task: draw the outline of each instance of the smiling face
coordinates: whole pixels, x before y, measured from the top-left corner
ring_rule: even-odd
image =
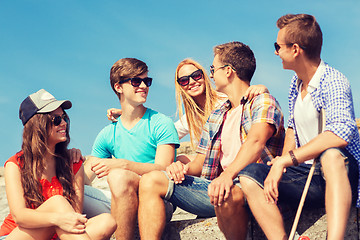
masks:
[[[279,56],[282,61],[283,67],[285,69],[290,69],[294,70],[293,67],[294,59],[295,61],[292,49],[293,45],[287,45],[288,43],[286,40],[285,35],[286,37],[286,27],[279,30],[276,42],[280,45],[280,47],[279,51],[275,51],[275,54]]]
[[[59,125],[57,126],[54,125],[54,121],[52,124],[49,131],[48,140],[49,146],[54,146],[59,143],[61,142],[65,142],[67,139],[67,132],[66,134],[67,128],[67,123],[63,120],[65,119],[61,119],[61,121]],[[53,111],[54,112],[49,113],[51,117],[62,116],[65,114],[61,107],[60,107]]]
[[[128,103],[132,104],[130,105],[136,106],[141,105],[145,103],[147,99],[149,88],[149,86],[148,88],[142,80],[141,84],[137,87],[135,87],[131,85],[131,81],[126,82],[121,84],[117,83],[115,85],[115,90],[120,93],[120,100],[121,104]],[[140,78],[144,78],[148,77],[148,73],[147,72],[137,76],[136,77]]]
[[[193,98],[199,97],[205,93],[205,82],[204,77],[199,78],[201,79],[195,80],[191,77],[189,78],[189,82],[190,83],[185,86],[181,86],[181,87],[187,94]],[[191,64],[185,64],[179,69],[178,74],[178,78],[191,75],[194,72],[198,70],[198,68]]]

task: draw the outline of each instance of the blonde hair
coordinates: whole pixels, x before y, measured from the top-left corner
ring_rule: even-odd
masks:
[[[184,107],[187,122],[189,127],[189,131],[191,143],[191,147],[194,149],[196,146],[193,145],[200,140],[202,129],[210,114],[212,110],[214,110],[218,101],[222,98],[213,88],[211,84],[210,80],[204,68],[197,62],[189,58],[185,59],[179,63],[176,69],[175,76],[175,89],[177,105],[180,120],[183,115],[183,109]],[[190,95],[177,83],[179,69],[185,65],[193,65],[198,69],[202,69],[205,84],[205,88],[204,92],[205,96],[205,103],[204,108],[198,105]]]

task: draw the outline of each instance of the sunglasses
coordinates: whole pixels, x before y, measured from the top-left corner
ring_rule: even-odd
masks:
[[[61,123],[63,119],[68,125],[69,123],[69,119],[67,115],[65,114],[61,115],[61,116],[59,115],[53,116],[52,121],[54,125],[55,126],[59,126]]]
[[[203,78],[203,71],[200,69],[199,69],[195,71],[194,72],[187,76],[183,76],[183,77],[177,79],[177,82],[180,84],[178,85],[184,86],[188,85],[190,81],[190,76],[193,80],[197,81]]]
[[[276,42],[275,41],[274,45],[276,53],[279,53],[279,51],[281,47],[280,45],[284,45],[291,46],[295,44],[296,43],[289,43],[279,44]],[[303,46],[301,46],[299,45],[300,48],[304,50],[305,49],[307,48]]]
[[[143,78],[135,77],[134,78],[130,78],[122,80],[119,81],[120,84],[130,81],[131,85],[134,87],[139,87],[141,84],[141,82],[145,82],[143,83],[147,86],[145,87],[150,87],[152,83],[152,78],[148,77]]]
[[[211,75],[213,75],[215,71],[222,68],[230,66],[227,64],[219,67],[214,67],[212,64],[210,67],[210,71]]]

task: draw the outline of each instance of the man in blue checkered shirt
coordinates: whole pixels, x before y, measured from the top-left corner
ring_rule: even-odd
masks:
[[[358,196],[358,181],[359,172],[358,165],[360,158],[359,135],[356,124],[351,90],[349,82],[344,75],[321,60],[320,56],[322,44],[322,33],[319,25],[313,16],[304,14],[288,14],[280,18],[277,22],[279,30],[275,47],[275,53],[282,60],[283,68],[292,70],[296,73],[291,82],[289,97],[289,119],[282,156],[273,159],[269,165],[251,164],[240,172],[240,182],[252,212],[262,228],[268,239],[287,239],[277,202],[298,206],[309,170],[313,160],[319,158],[304,206],[318,207],[325,203],[328,226],[328,239],[343,239],[345,232],[352,200]],[[319,124],[321,108],[325,114],[325,126],[322,130]],[[356,206],[360,207],[360,203],[358,199]]]

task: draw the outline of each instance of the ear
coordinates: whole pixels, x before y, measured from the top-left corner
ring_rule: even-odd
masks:
[[[234,70],[233,70],[231,66],[227,66],[226,69],[226,74],[227,78],[231,78],[229,77],[233,74],[236,74]]]
[[[302,51],[303,51],[297,43],[295,43],[294,45],[293,43],[292,49],[294,56],[295,57],[299,56],[301,50]]]
[[[121,85],[119,83],[115,83],[114,85],[114,89],[119,93],[123,93],[123,89]]]

